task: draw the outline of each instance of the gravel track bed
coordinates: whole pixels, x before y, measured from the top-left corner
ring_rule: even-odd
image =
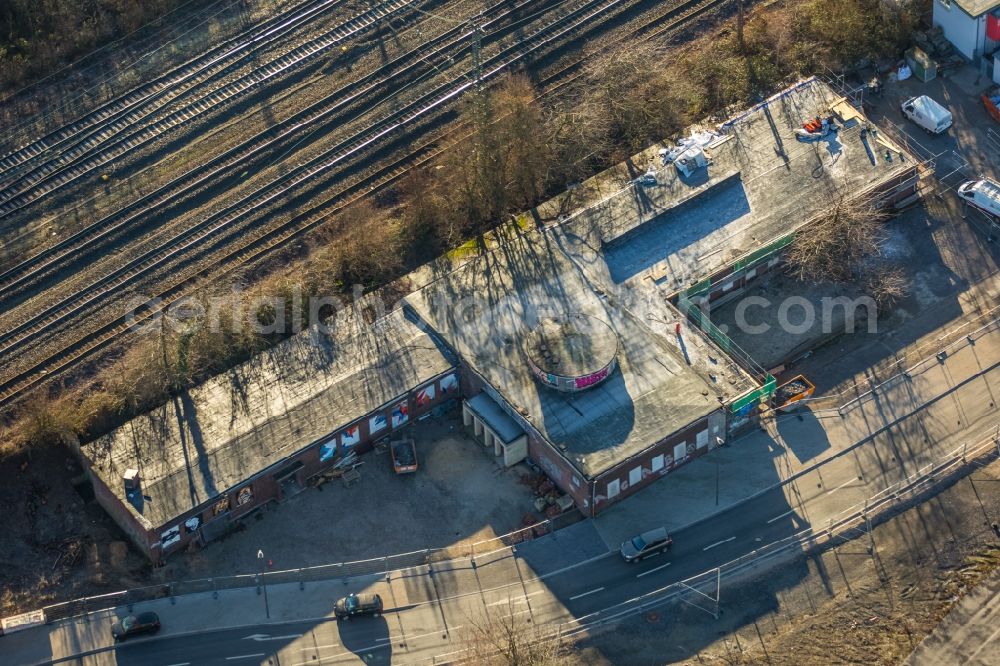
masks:
[[[272,126],[328,95],[358,76],[376,68],[383,59],[402,53],[451,26],[434,21],[434,32],[424,32],[419,25],[409,24],[391,40],[366,45],[367,52],[348,66],[339,65],[339,58],[311,64],[291,87],[278,82],[239,102],[235,107],[214,112],[182,129],[133,152],[106,171],[114,176],[108,185],[101,184],[96,178],[77,182],[55,193],[36,206],[32,206],[0,223],[0,233],[5,235],[12,229],[18,230],[13,238],[6,238],[0,263],[0,268],[35,253],[54,238],[70,234],[101,216],[109,214],[203,161],[205,156],[221,153],[251,136]],[[449,12],[449,16],[471,16],[478,11],[478,3],[467,0],[459,0]]]
[[[5,374],[28,367],[69,342],[121,316],[127,309],[127,302],[138,294],[150,295],[162,281],[176,282],[179,276],[200,273],[210,267],[228,270],[217,265],[217,257],[225,252],[224,237],[237,238],[256,229],[273,228],[295,214],[286,203],[260,210],[236,225],[217,241],[194,257],[189,255],[171,262],[136,281],[114,298],[103,302],[47,336],[45,341],[1,365]],[[298,164],[335,142],[337,137],[349,134],[354,124],[363,124],[363,118],[319,137],[314,143],[303,143],[299,150],[283,162],[267,165],[244,182],[212,200],[185,210],[172,212],[168,223],[135,237],[130,245],[99,261],[94,262],[53,289],[47,290],[0,317],[0,330],[7,329],[16,321],[59,300],[61,294],[81,292],[95,277],[104,274],[130,256],[135,256],[178,230],[204,218],[246,192],[252,191],[278,173],[290,169],[290,163]],[[167,179],[153,177],[161,174],[163,164],[183,162],[188,151],[207,154],[211,146],[217,151],[233,145],[246,136],[234,130],[248,127],[247,117],[232,118],[223,128],[203,137],[187,151],[165,157],[163,162],[147,166],[139,178],[149,174],[150,180],[137,183],[130,181],[129,194],[145,190]],[[334,89],[336,84],[320,88],[305,81],[292,92],[285,91],[274,104],[274,112],[288,115],[319,98],[324,93]],[[619,24],[605,35],[595,48],[629,30],[630,21]],[[312,183],[307,188],[316,199],[330,194],[331,187]],[[558,60],[547,63],[544,56],[539,61],[543,71],[558,68]],[[105,358],[127,343],[121,342],[100,353],[98,357]],[[263,114],[259,108],[249,117],[259,122]],[[357,178],[377,167],[371,166],[357,171]],[[464,63],[458,62],[449,72],[458,72]],[[447,126],[435,127],[435,133],[445,133]],[[78,367],[92,367],[96,359]],[[410,39],[420,36],[411,28]],[[343,176],[335,174],[330,178],[342,181]],[[402,154],[407,152],[401,148],[390,154]],[[211,276],[206,276],[202,281],[211,282]],[[413,90],[409,95],[416,96],[419,91]],[[294,200],[304,200],[297,193]],[[601,32],[598,27],[588,32]],[[484,57],[488,57],[489,51],[484,49]],[[403,95],[399,103],[406,103]]]
[[[262,21],[277,10],[297,4],[295,0],[217,0],[205,0],[197,10],[184,10],[184,21],[174,21],[170,15],[160,24],[146,26],[125,40],[110,44],[82,61],[58,71],[39,84],[6,93],[0,100],[0,154],[5,154],[54,128],[72,121],[144,81],[149,80],[191,58],[192,54],[204,52],[214,44],[229,38]]]

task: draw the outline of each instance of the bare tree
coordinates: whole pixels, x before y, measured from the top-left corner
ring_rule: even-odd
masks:
[[[877,254],[886,237],[882,223],[888,216],[886,212],[877,207],[871,199],[859,197],[851,198],[843,197],[835,203],[822,218],[800,230],[790,248],[787,255],[792,271],[799,279],[813,281],[849,282],[859,277],[862,262]]]
[[[909,281],[903,268],[897,265],[882,263],[867,269],[864,274],[864,291],[874,299],[877,308],[880,312],[889,309],[899,300],[907,295],[909,291]]]
[[[466,625],[466,637],[467,661],[482,666],[547,666],[562,663],[561,653],[565,648],[558,636],[554,637],[530,623],[525,615],[518,612],[512,599],[507,604],[488,608],[479,617],[470,618]]]

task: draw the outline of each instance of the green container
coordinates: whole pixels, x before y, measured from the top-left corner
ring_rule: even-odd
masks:
[[[905,59],[912,72],[914,77],[923,82],[927,82],[935,78],[937,74],[937,67],[935,62],[921,48],[913,46],[905,52]]]

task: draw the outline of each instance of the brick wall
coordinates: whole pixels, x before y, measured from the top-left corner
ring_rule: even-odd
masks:
[[[90,462],[84,454],[81,458],[87,470],[97,502],[123,531],[141,553],[155,561],[159,558],[159,549],[153,547],[160,540],[152,528],[145,524],[113,493],[99,476],[91,470]]]
[[[707,417],[701,419],[670,435],[654,445],[597,476],[593,481],[594,488],[595,514],[649,485],[666,475],[672,470],[708,452],[716,435],[725,438],[725,414],[721,409]],[[686,443],[686,455],[679,460],[674,457],[675,447],[682,442]],[[617,480],[619,485],[619,493],[613,498],[608,498],[608,486]],[[697,435],[708,431],[705,446],[697,447]],[[659,469],[654,469],[654,459],[661,457],[662,465]],[[639,481],[633,482],[634,470],[638,470]],[[717,431],[713,432],[713,427],[718,427]]]

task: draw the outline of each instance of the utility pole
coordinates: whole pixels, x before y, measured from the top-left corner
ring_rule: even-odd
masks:
[[[717,456],[713,456],[715,464],[715,472],[716,470],[715,479],[715,503],[717,507],[719,504],[719,462]]]
[[[743,32],[744,24],[744,0],[737,0],[738,4],[738,16],[737,27],[738,47],[741,54],[745,53],[744,30]]]

